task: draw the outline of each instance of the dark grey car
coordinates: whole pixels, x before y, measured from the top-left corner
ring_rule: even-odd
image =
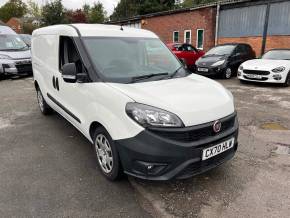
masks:
[[[231,44],[227,44],[219,45],[211,49],[203,56],[196,62],[197,69],[196,73],[206,76],[212,76],[217,75],[223,78],[227,79],[231,78],[232,75],[236,74],[238,67],[244,62],[251,59],[255,59],[255,53],[250,45],[237,43],[233,43]]]

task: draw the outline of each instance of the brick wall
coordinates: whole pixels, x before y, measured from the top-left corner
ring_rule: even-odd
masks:
[[[266,50],[268,50],[276,48],[286,48],[290,49],[290,35],[283,36],[279,35],[281,36],[267,36],[266,46]]]
[[[179,31],[179,42],[184,42],[184,30],[191,30],[191,43],[196,47],[196,41],[197,29],[204,29],[204,50],[206,51],[210,49],[210,48],[214,46],[215,38],[215,30],[216,8],[212,7],[205,8],[186,12],[154,17],[149,18],[145,18],[142,22],[142,28],[147,29],[155,33],[166,43],[173,43],[173,31]]]
[[[258,37],[245,37],[227,38],[219,38],[218,40],[218,44],[231,43],[246,43],[252,46],[252,47],[256,53],[257,56],[260,56],[261,52],[262,42],[262,37],[256,36]]]
[[[257,57],[261,55],[262,41],[262,36],[260,36],[255,37],[251,37],[223,38],[219,38],[218,40],[218,44],[231,43],[246,43],[250,44],[256,53]],[[266,46],[265,51],[267,51],[271,49],[280,48],[290,48],[290,36],[267,36]]]
[[[6,24],[11,28],[17,33],[20,34],[18,33],[22,33],[22,24],[19,19],[15,18],[11,18]]]

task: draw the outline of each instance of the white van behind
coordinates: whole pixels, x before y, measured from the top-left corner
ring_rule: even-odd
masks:
[[[189,73],[179,61],[154,33],[150,31],[110,25],[84,24],[59,25],[42,28],[33,32],[32,43],[32,59],[36,91],[41,112],[46,115],[55,110],[82,132],[94,146],[94,151],[96,155],[96,162],[103,174],[109,179],[114,180],[120,178],[123,172],[136,177],[153,180],[167,180],[175,178],[186,178],[206,171],[232,158],[237,150],[238,122],[231,93],[218,83],[204,77]]]

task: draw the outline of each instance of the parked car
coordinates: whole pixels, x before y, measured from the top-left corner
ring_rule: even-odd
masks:
[[[23,42],[19,35],[15,33],[12,29],[6,26],[0,26],[0,77],[7,75],[13,75],[32,74],[31,55],[29,47]]]
[[[255,53],[250,45],[237,43],[233,43],[231,44],[225,44],[219,45],[211,49],[202,57],[196,62],[197,68],[197,73],[201,75],[208,76],[216,75],[221,76],[225,79],[228,79],[235,75],[240,64],[250,59],[255,58]]]
[[[154,33],[144,30],[110,25],[86,24],[74,24],[40,28],[34,31],[32,41],[32,55],[35,85],[39,106],[42,113],[46,116],[53,110],[59,113],[76,127],[94,146],[94,151],[96,155],[96,162],[104,176],[111,180],[119,179],[122,173],[145,179],[156,180],[166,180],[174,178],[186,178],[206,171],[232,158],[237,150],[238,124],[232,94],[220,84],[202,76],[190,74]],[[163,64],[148,61],[151,54],[156,55],[156,50],[160,51],[164,59]]]
[[[240,66],[238,70],[238,78],[242,81],[250,81],[272,83],[279,83],[289,87],[290,83],[290,49],[274,49],[267,52],[259,59],[247,61]]]
[[[21,38],[27,45],[27,46],[31,47],[31,40],[32,36],[28,34],[19,34]]]
[[[167,48],[168,46],[178,58],[187,66],[189,70],[195,71],[196,70],[196,66],[195,64],[197,59],[204,55],[204,52],[201,50],[196,49],[195,47],[190,44],[172,43],[171,44],[167,44]]]

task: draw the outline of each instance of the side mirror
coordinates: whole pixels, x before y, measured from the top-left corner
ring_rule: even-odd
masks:
[[[77,80],[77,71],[75,63],[68,63],[64,65],[63,66],[62,73],[62,77],[65,82],[71,83],[75,83]]]

